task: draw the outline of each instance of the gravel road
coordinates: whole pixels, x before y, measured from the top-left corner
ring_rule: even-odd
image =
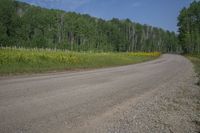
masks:
[[[73,72],[35,75],[29,76],[3,77],[0,80],[0,133],[88,133],[161,133],[196,133],[200,131],[200,88],[195,85],[196,79],[191,62],[182,56],[166,54],[155,60],[138,64],[119,67],[94,70],[79,72]]]

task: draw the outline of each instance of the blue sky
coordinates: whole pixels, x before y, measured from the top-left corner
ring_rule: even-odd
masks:
[[[163,29],[177,32],[177,17],[179,13],[180,10],[185,6],[189,6],[189,4],[194,0],[19,0],[21,1],[44,7],[49,8],[61,9],[67,11],[74,11],[80,13],[84,13],[100,18],[107,19],[105,20],[112,19],[113,17],[117,18],[122,19],[128,18],[134,22],[137,22],[163,28]]]

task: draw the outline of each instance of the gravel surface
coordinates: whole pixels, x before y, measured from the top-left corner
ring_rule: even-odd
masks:
[[[1,78],[0,83],[0,133],[66,133],[70,132],[91,133],[97,132],[102,133],[149,133],[196,133],[200,132],[200,88],[195,84],[197,80],[191,62],[182,56],[166,54],[156,60],[138,64],[120,67],[95,70],[84,72],[37,75],[29,77],[25,77]]]

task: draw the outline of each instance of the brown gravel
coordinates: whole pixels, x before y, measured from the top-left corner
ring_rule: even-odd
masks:
[[[84,72],[63,73],[35,76],[17,77],[2,79],[0,81],[0,133],[66,133],[70,132],[91,133],[162,133],[196,133],[200,131],[200,88],[195,85],[196,77],[191,62],[182,56],[167,54],[156,60],[138,64],[120,67],[95,70]]]

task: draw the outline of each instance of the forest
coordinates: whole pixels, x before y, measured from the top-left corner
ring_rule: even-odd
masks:
[[[174,32],[168,31],[158,28],[133,22],[129,19],[121,20],[114,18],[110,20],[105,20],[98,18],[92,17],[86,14],[80,14],[73,12],[67,12],[59,10],[51,9],[47,9],[27,4],[22,2],[11,0],[0,0],[0,43],[1,47],[13,47],[36,48],[41,48],[62,49],[74,51],[101,51],[106,52],[110,51],[117,52],[132,52],[141,51],[148,52],[157,51],[165,53],[166,52],[177,52],[181,51],[181,45],[179,45],[177,36],[179,36]]]
[[[179,40],[179,44],[183,45],[182,46],[183,51],[186,53],[200,53],[200,1],[193,1],[188,8],[185,7],[182,9],[178,18],[179,36],[178,35]]]

